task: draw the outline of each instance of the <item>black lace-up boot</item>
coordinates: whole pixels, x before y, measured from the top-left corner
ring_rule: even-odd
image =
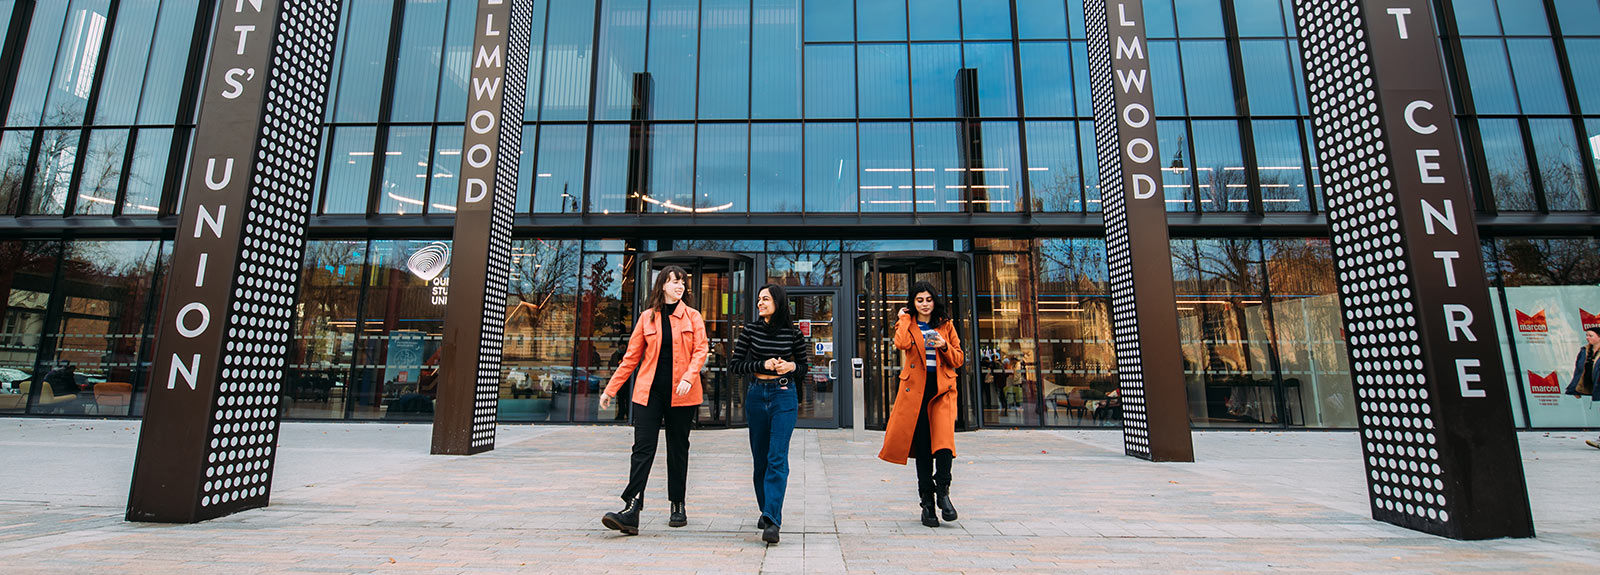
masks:
[[[686,507],[684,502],[672,502],[668,526],[673,527],[681,527],[687,525]]]
[[[617,530],[629,535],[638,535],[639,515],[643,508],[643,501],[642,496],[637,496],[633,499],[627,501],[624,508],[620,511],[606,513],[602,519],[603,525],[610,529]]]

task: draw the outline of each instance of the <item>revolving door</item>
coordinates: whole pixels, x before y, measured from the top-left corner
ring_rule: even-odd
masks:
[[[868,429],[881,430],[885,428],[896,394],[902,355],[892,342],[898,309],[909,306],[908,291],[915,282],[927,281],[937,288],[948,304],[967,359],[958,374],[958,431],[977,429],[981,425],[979,393],[976,374],[976,340],[973,298],[973,273],[969,255],[937,251],[909,251],[860,255],[853,260],[857,295],[857,354],[864,360],[866,425]]]
[[[658,273],[669,266],[682,267],[689,275],[684,301],[703,315],[709,348],[702,378],[704,397],[696,419],[701,426],[722,427],[745,425],[743,388],[735,383],[729,372],[728,361],[735,335],[745,322],[751,305],[749,298],[753,287],[752,259],[735,253],[699,251],[667,251],[642,254],[635,308],[641,311]]]

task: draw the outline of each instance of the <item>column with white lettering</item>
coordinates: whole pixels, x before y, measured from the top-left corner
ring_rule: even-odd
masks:
[[[469,94],[451,258],[451,293],[447,304],[431,453],[469,455],[494,449],[507,292],[511,266],[511,233],[519,165],[526,78],[533,7],[533,0],[479,0],[471,62]]]
[[[1296,0],[1295,8],[1336,264],[1343,319],[1356,394],[1369,499],[1374,519],[1458,540],[1532,536],[1534,531],[1477,231],[1430,2],[1423,0]]]
[[[131,521],[191,523],[269,504],[283,380],[311,200],[339,11],[337,0],[224,0],[219,3],[192,151],[192,161],[172,254],[126,516]]]
[[[1194,461],[1182,367],[1165,200],[1161,190],[1152,82],[1141,0],[1086,0],[1085,7],[1096,140],[1112,296],[1112,326],[1118,365],[1125,454],[1154,461]]]

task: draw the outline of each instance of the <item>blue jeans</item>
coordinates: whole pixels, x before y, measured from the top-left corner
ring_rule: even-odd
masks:
[[[764,515],[775,524],[782,524],[782,510],[789,470],[788,461],[790,441],[797,421],[798,401],[794,381],[781,386],[758,380],[749,387],[745,404],[754,469],[753,482],[758,505]]]

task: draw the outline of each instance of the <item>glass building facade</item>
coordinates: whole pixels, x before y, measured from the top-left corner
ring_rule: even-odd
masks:
[[[669,264],[693,268],[692,302],[705,314],[712,343],[703,425],[740,425],[742,394],[720,360],[752,308],[751,288],[769,281],[789,286],[819,345],[801,424],[830,428],[850,424],[839,362],[873,358],[874,327],[913,279],[945,279],[968,334],[971,426],[1108,426],[1120,420],[1081,0],[537,0],[529,66],[500,414],[504,422],[626,422],[626,404],[600,410],[597,393],[616,366],[652,271]],[[0,0],[0,111],[0,283],[7,305],[0,333],[0,413],[140,417],[160,303],[217,2],[161,0]],[[1146,0],[1145,8],[1179,323],[1190,416],[1194,427],[1354,428],[1356,415],[1290,0]],[[342,12],[284,398],[289,419],[428,420],[435,388],[449,271],[425,280],[406,264],[420,250],[448,253],[458,186],[475,0],[345,0]],[[1562,396],[1585,326],[1600,325],[1600,187],[1600,0],[1440,0],[1437,27],[1452,84],[1518,426],[1533,428],[1598,427],[1600,415],[1588,402]]]

